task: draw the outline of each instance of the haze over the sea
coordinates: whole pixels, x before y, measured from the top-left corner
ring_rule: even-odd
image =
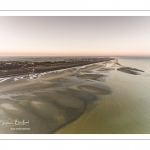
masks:
[[[108,17],[107,16],[103,17],[99,16],[93,17],[86,16],[82,17],[81,16],[75,17],[71,16],[71,17],[46,16],[46,17],[41,16],[41,17],[36,16],[32,17],[31,16],[27,17],[5,17],[0,16],[0,39],[1,43],[0,46],[0,50],[1,56],[79,56],[83,55],[92,56],[127,56],[131,55],[138,56],[150,56],[150,41],[149,43],[150,35],[150,17],[122,17]]]

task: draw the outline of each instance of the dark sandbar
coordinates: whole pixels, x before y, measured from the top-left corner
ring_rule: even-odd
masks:
[[[140,72],[144,72],[145,71],[134,68],[126,67],[120,67],[122,68],[118,68],[117,70],[125,73],[136,75],[140,75],[139,71]]]

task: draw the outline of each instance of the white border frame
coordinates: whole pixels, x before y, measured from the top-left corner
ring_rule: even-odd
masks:
[[[0,139],[3,140],[24,140],[22,139],[31,140],[35,139],[38,140],[49,140],[47,139],[54,140],[97,140],[140,140],[150,140],[150,134],[26,134],[0,134]],[[150,11],[0,11],[0,16],[150,16]]]

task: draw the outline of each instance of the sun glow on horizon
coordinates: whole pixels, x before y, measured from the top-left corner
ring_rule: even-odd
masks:
[[[133,56],[145,56],[150,55],[150,45],[149,41],[150,37],[150,32],[149,28],[150,24],[150,17],[85,17],[75,17],[70,17],[0,17],[0,31],[1,35],[0,39],[1,43],[0,48],[0,55],[3,56],[53,56],[119,56]]]

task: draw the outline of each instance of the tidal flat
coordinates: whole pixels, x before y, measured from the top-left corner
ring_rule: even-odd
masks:
[[[43,73],[26,75],[17,77],[7,78],[7,80],[1,80],[0,87],[0,133],[7,134],[15,134],[19,133],[24,134],[30,134],[67,133],[116,133],[150,133],[149,127],[150,123],[147,119],[149,111],[150,110],[142,108],[144,107],[148,97],[148,93],[140,96],[135,94],[135,93],[143,91],[135,86],[141,82],[145,82],[144,78],[145,72],[142,72],[138,77],[143,80],[136,80],[134,74],[128,74],[118,69],[124,66],[119,64],[117,59],[114,60],[96,63],[79,67],[75,67]],[[16,120],[25,123],[15,124]],[[134,72],[139,70],[134,68]],[[23,129],[21,128],[28,128],[28,130]],[[145,101],[141,101],[143,97]],[[15,128],[21,129],[19,130],[13,129]],[[144,108],[148,108],[149,102],[148,105]]]

